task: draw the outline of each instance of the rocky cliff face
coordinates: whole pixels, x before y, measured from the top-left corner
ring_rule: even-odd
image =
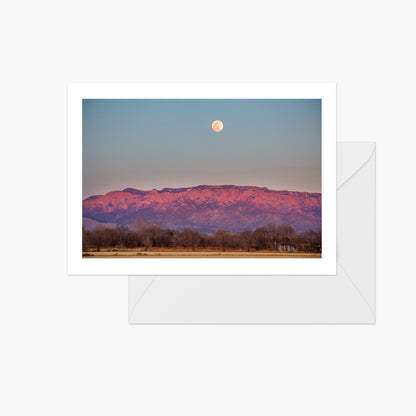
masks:
[[[282,191],[271,190],[259,187],[226,185],[216,186],[201,185],[196,187],[184,188],[166,188],[159,190],[144,191],[128,188],[121,191],[115,191],[99,196],[93,196],[83,200],[83,210],[84,224],[89,224],[88,228],[95,227],[95,222],[120,225],[129,225],[133,220],[141,218],[153,223],[160,223],[163,227],[174,229],[192,228],[202,232],[213,232],[219,229],[234,232],[239,232],[246,229],[255,229],[270,223],[279,224],[284,222],[292,225],[296,231],[311,229],[316,230],[321,228],[321,194],[317,193]]]

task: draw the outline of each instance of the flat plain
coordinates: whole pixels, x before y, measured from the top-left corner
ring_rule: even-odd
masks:
[[[166,248],[142,249],[134,248],[136,249],[113,249],[89,250],[83,252],[83,258],[112,258],[116,257],[121,258],[152,258],[156,257],[171,258],[321,258],[321,253],[289,252],[276,251],[270,250],[254,251],[232,250],[228,249],[224,251],[218,250],[181,250],[177,248],[171,249]]]

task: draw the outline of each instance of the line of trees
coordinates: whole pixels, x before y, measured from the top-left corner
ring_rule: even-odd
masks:
[[[141,219],[132,222],[131,227],[99,228],[92,230],[83,230],[83,251],[110,248],[143,248],[147,250],[153,247],[175,248],[181,248],[189,250],[216,249],[224,251],[228,249],[236,249],[248,251],[271,250],[282,251],[321,252],[321,231],[309,231],[297,233],[290,224],[272,224],[253,230],[245,230],[239,233],[235,233],[219,230],[212,234],[203,233],[188,228],[181,231],[167,229],[157,224],[151,224]]]

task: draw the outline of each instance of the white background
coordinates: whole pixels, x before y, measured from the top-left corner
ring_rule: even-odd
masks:
[[[0,383],[0,413],[7,415],[251,415],[415,415],[416,332],[416,284],[414,268],[415,86],[414,39],[416,35],[412,2],[348,1],[221,1],[199,2],[195,1],[91,2],[3,1],[0,12],[1,52],[0,100],[1,176]],[[127,326],[127,278],[67,277],[66,272],[66,85],[68,81],[78,82],[197,81],[338,82],[338,140],[377,140],[378,308],[376,326]]]

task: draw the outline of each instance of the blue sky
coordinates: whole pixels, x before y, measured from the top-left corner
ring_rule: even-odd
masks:
[[[296,100],[230,99],[172,100],[148,99],[84,99],[83,104],[83,198],[129,187],[146,190],[155,188],[229,184],[263,186],[277,190],[321,192],[321,100],[315,99]],[[224,130],[215,133],[210,126],[215,119],[224,122]]]

